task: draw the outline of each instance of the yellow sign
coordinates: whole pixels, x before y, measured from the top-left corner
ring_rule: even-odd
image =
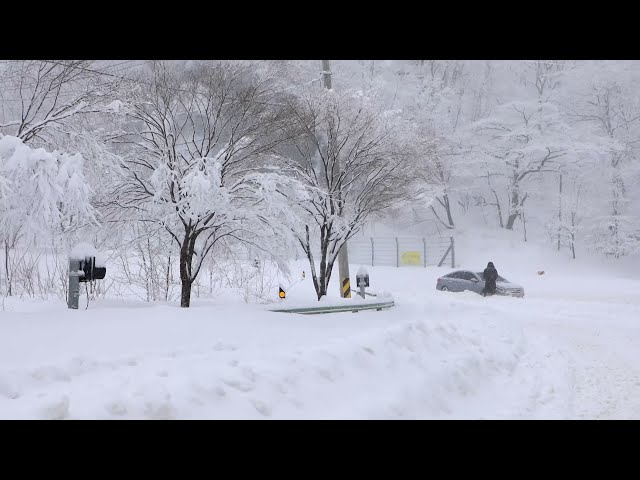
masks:
[[[342,297],[345,298],[351,298],[350,284],[350,280],[348,277],[343,279],[342,284]]]
[[[402,253],[401,261],[402,265],[422,265],[421,258],[421,252],[417,251],[407,251]]]

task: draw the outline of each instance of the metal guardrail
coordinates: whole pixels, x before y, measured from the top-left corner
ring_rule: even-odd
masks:
[[[384,309],[393,307],[395,304],[393,300],[392,301],[353,305],[349,306],[348,305],[330,306],[308,307],[300,308],[278,309],[270,309],[270,311],[275,312],[287,313],[310,314],[336,313],[341,312],[355,312],[363,310],[370,310],[374,309],[378,311]]]

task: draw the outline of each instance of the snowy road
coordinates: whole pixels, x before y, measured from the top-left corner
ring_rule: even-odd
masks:
[[[565,402],[554,416],[565,418],[612,419],[640,418],[640,330],[637,323],[640,319],[640,310],[637,305],[625,305],[597,302],[586,302],[579,310],[575,303],[556,301],[552,303],[554,313],[543,316],[529,314],[521,320],[525,336],[537,342],[536,352],[548,354],[545,368],[538,370],[544,386],[545,375],[562,389],[561,401]],[[532,302],[531,308],[549,309],[549,302]],[[555,372],[565,369],[561,377],[555,381]]]
[[[639,283],[610,279],[611,289],[605,292],[587,282],[565,277],[525,278],[527,297],[520,299],[437,292],[433,288],[438,271],[379,267],[372,272],[385,289],[398,291],[395,307],[389,311],[307,316],[271,313],[256,305],[199,303],[187,311],[175,307],[105,302],[93,305],[91,315],[67,310],[63,304],[13,303],[0,317],[0,418],[259,418],[403,418],[640,419],[640,302],[635,294]]]

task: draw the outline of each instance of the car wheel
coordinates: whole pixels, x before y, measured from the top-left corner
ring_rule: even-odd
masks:
[[[449,291],[449,289],[445,286],[444,285],[441,289],[441,291]]]

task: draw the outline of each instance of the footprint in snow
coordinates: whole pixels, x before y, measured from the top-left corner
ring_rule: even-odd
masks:
[[[44,419],[51,420],[61,420],[65,419],[69,417],[69,408],[70,402],[68,396],[63,395],[61,399],[52,403],[45,407],[42,411],[42,415]]]
[[[271,408],[270,406],[263,402],[259,400],[255,399],[250,400],[255,409],[262,415],[266,417],[270,417],[272,413]]]
[[[166,394],[164,401],[158,402],[147,402],[145,409],[145,416],[150,419],[157,420],[171,420],[176,418],[177,414],[175,407],[172,405],[170,396]]]
[[[248,392],[254,389],[253,385],[248,383],[235,380],[223,380],[223,383],[230,387],[242,392]]]
[[[120,416],[125,414],[127,413],[127,409],[125,405],[123,403],[119,402],[112,402],[105,405],[105,409],[109,414],[114,415]]]
[[[244,367],[243,369],[242,367],[242,374],[251,382],[255,382],[257,378],[257,375],[254,370],[248,367]]]

